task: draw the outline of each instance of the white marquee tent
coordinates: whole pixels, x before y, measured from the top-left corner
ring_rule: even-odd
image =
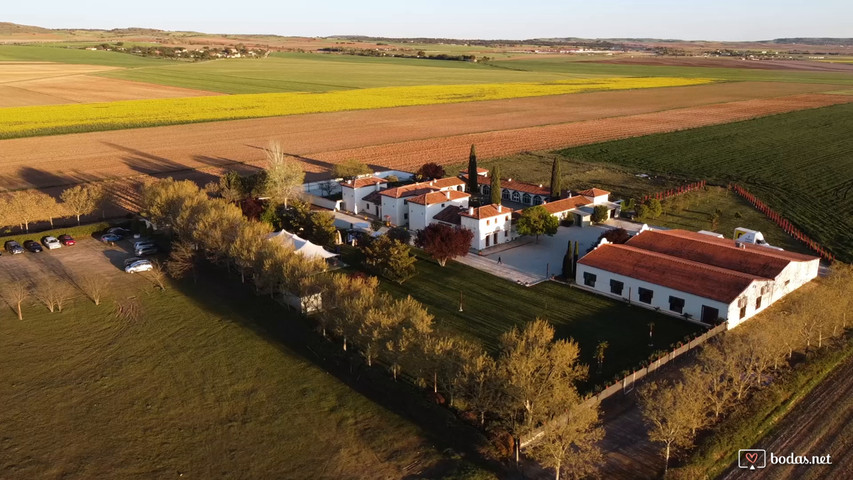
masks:
[[[267,238],[270,240],[275,240],[280,241],[283,245],[292,247],[298,253],[304,256],[311,258],[319,257],[325,259],[337,256],[338,255],[327,251],[324,248],[298,236],[283,230],[269,234]]]

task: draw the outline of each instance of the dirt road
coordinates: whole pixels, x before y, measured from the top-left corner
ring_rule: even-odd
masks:
[[[771,434],[749,448],[766,450],[766,468],[751,470],[734,467],[721,477],[722,480],[787,480],[848,479],[853,478],[853,357],[840,366],[808,395],[785,417]],[[829,455],[833,465],[771,465],[771,452],[778,456],[796,455],[813,456]],[[733,452],[733,461],[738,452]]]

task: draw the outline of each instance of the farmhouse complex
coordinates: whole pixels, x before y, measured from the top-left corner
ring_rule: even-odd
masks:
[[[787,294],[818,276],[819,258],[682,230],[645,230],[624,244],[603,244],[579,260],[575,279],[578,285],[602,294],[623,299],[631,303],[711,325],[727,321],[729,328],[733,328]]]

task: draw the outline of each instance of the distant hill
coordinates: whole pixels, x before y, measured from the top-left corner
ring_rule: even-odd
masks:
[[[7,22],[0,22],[0,35],[21,34],[27,34],[40,33],[44,34],[53,32],[52,30],[40,27],[34,26],[23,25]]]
[[[780,38],[769,41],[772,43],[783,44],[797,44],[821,46],[826,46],[830,45],[835,46],[853,46],[853,38],[811,38],[795,37],[793,38]]]

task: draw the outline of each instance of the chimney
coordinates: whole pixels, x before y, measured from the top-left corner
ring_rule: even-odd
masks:
[[[450,191],[448,189],[446,192],[445,190],[446,198],[449,200],[451,197]]]
[[[508,178],[507,181],[508,182],[512,182],[512,178]]]
[[[347,182],[347,184],[351,185],[352,184],[352,180],[350,179],[348,179]]]
[[[543,186],[544,185],[540,183],[539,186],[539,188],[542,188]]]
[[[502,211],[502,205],[500,204],[499,203],[497,209],[500,214]]]
[[[475,211],[474,207],[469,207],[469,211],[468,214],[472,216],[474,215],[474,209]]]
[[[434,185],[434,180],[430,180],[429,185],[432,186]]]

